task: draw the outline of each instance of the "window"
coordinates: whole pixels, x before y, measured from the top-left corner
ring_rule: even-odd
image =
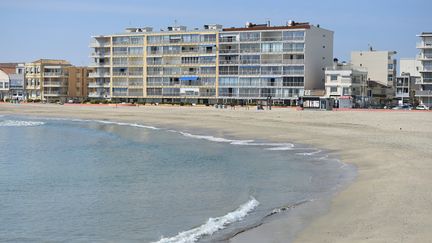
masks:
[[[388,69],[391,70],[393,69],[393,64],[388,64]]]
[[[331,75],[330,78],[331,81],[336,81],[338,79],[338,75]]]
[[[337,92],[337,87],[330,87],[330,92],[333,93]]]
[[[350,88],[343,88],[343,95],[350,95]]]

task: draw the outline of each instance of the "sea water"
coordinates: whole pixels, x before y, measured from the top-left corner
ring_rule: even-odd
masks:
[[[310,201],[333,192],[342,184],[346,182],[352,169],[317,149],[289,143],[272,143],[264,141],[246,141],[217,137],[207,134],[153,127],[142,124],[102,121],[32,118],[1,116],[0,121],[0,241],[17,242],[185,242],[210,241],[254,225],[267,216],[280,211],[282,207]]]

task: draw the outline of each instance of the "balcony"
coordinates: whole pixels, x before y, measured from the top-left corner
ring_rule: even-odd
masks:
[[[108,93],[102,92],[91,92],[87,95],[91,98],[108,98],[110,97]]]
[[[64,76],[66,75],[62,72],[44,72],[44,77],[59,77]]]
[[[423,54],[418,56],[418,60],[423,61],[428,61],[432,60],[432,54]]]
[[[88,85],[89,88],[108,88],[110,87],[110,83],[106,83],[90,82]]]
[[[110,42],[109,41],[103,42],[93,41],[90,43],[90,47],[94,48],[97,47],[108,47],[110,46]]]
[[[421,91],[416,91],[415,94],[416,97],[432,97],[432,90],[425,90]]]
[[[67,83],[65,82],[44,82],[44,85],[42,86],[47,87],[62,87],[67,86]]]
[[[47,97],[55,97],[66,96],[66,94],[61,92],[44,92],[44,96]]]
[[[427,72],[432,72],[432,67],[423,66],[423,67],[418,71],[422,73]]]
[[[218,62],[222,65],[230,65],[237,64],[240,62],[237,60],[221,60]]]
[[[416,48],[419,49],[432,49],[432,42],[419,42],[421,43],[417,43]]]
[[[110,63],[99,63],[93,62],[88,66],[93,67],[109,67],[110,65]]]
[[[112,54],[109,52],[92,52],[90,56],[93,57],[97,57],[101,58],[106,57],[108,57]]]
[[[110,73],[108,72],[91,72],[93,73],[89,73],[89,77],[92,78],[99,78],[110,77]]]

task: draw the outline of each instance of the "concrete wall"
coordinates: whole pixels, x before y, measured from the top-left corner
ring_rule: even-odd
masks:
[[[333,38],[334,32],[316,27],[315,26],[311,26],[310,30],[306,30],[305,37],[305,90],[314,90],[319,89],[323,90],[325,87],[325,68],[332,65],[333,61]]]
[[[367,68],[368,74],[368,79],[378,82],[384,85],[391,85],[394,83],[388,81],[388,77],[389,73],[388,64],[393,63],[393,60],[389,60],[389,54],[392,52],[386,51],[353,51],[351,54],[351,63],[355,66],[364,67],[362,68]],[[396,78],[394,72],[394,79]]]
[[[411,77],[412,76],[420,77],[420,73],[419,70],[421,66],[421,62],[418,60],[414,58],[401,58],[399,62],[400,62],[399,75],[402,75],[402,73],[410,73]]]

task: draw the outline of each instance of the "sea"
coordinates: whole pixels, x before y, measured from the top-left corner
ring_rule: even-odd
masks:
[[[275,215],[295,210],[297,205],[305,204],[336,193],[355,177],[355,168],[343,163],[326,152],[309,146],[284,142],[278,143],[261,140],[242,140],[214,135],[202,130],[187,131],[164,127],[155,127],[144,124],[95,120],[33,117],[0,115],[0,242],[213,242],[220,241],[259,224]]]

